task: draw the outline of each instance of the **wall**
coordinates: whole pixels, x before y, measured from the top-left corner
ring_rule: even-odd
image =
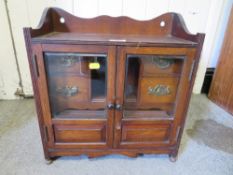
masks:
[[[16,62],[12,43],[10,30],[9,25],[7,18],[7,15],[4,2],[0,0],[0,41],[1,45],[0,50],[0,99],[9,99],[16,98],[14,94],[14,93],[19,86],[19,78],[17,70]]]
[[[195,83],[194,92],[198,93],[200,91],[206,67],[208,66],[209,59],[211,56],[214,40],[212,36],[216,34],[216,30],[218,23],[219,16],[221,16],[223,4],[231,0],[193,0],[189,1],[183,0],[107,0],[42,0],[38,1],[34,0],[8,0],[7,7],[8,5],[10,19],[12,24],[13,36],[16,48],[16,54],[19,65],[24,93],[28,95],[32,94],[32,88],[26,53],[22,29],[23,27],[28,26],[36,27],[39,21],[44,8],[51,6],[56,6],[64,9],[77,16],[88,18],[100,15],[120,16],[122,15],[141,20],[153,18],[163,13],[171,11],[177,12],[182,14],[186,23],[187,27],[192,33],[201,32],[205,32],[207,33],[204,47],[205,49],[202,54],[201,62],[202,62],[198,71],[198,75]],[[11,54],[10,55],[6,49],[0,48],[0,54],[3,50],[4,56],[1,55],[1,62],[4,62],[0,66],[2,72],[0,72],[0,99],[16,98],[13,94],[18,86],[19,78],[17,74],[14,56],[11,48],[12,46],[9,33],[7,27],[7,21],[3,15],[5,22],[3,25],[5,29],[1,29],[4,34],[3,41],[7,43],[6,46]],[[12,68],[3,73],[2,69],[6,66],[10,65]],[[6,95],[1,95],[1,91],[7,92]],[[2,59],[2,57],[6,57],[7,61]],[[214,14],[216,18],[211,18]],[[1,13],[6,13],[1,10]],[[3,3],[1,1],[1,8]]]
[[[209,59],[208,66],[209,67],[216,67],[220,53],[222,44],[224,39],[224,36],[226,29],[228,21],[228,20],[232,6],[233,2],[233,0],[227,0],[223,5],[220,13],[224,15],[221,15],[218,21],[218,24],[216,29],[215,42],[213,43],[213,47],[212,51],[213,51],[211,55],[211,59]]]
[[[206,73],[206,68],[209,67],[209,62],[213,62],[217,63],[218,58],[216,55],[219,54],[220,49],[217,54],[215,51],[216,49],[221,47],[221,43],[218,41],[220,37],[221,38],[223,39],[224,35],[223,33],[220,33],[219,28],[221,24],[221,17],[224,16],[229,13],[232,5],[233,0],[211,0],[211,1],[208,18],[205,31],[206,35],[201,56],[201,58],[196,78],[193,90],[194,93],[200,93],[204,79],[205,71]],[[224,7],[228,6],[228,8]],[[215,55],[213,55],[214,52]]]

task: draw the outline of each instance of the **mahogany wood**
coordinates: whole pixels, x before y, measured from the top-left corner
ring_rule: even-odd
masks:
[[[215,71],[208,97],[218,105],[222,107],[227,111],[233,115],[233,66],[232,68],[233,62],[233,51],[232,53],[233,47],[233,40],[232,42],[233,34],[233,29],[232,31],[233,25],[233,8],[232,8],[230,17],[229,18],[227,30],[225,34],[224,41],[216,70]]]
[[[126,17],[116,17],[102,16],[90,19],[78,18],[60,9],[50,8],[45,10],[40,23],[37,29],[24,28],[24,33],[33,85],[41,136],[46,160],[59,156],[87,154],[91,158],[111,154],[121,154],[132,157],[142,154],[169,154],[171,158],[175,159],[177,155],[193,85],[194,80],[204,39],[204,34],[193,35],[188,32],[181,17],[175,13],[168,13],[147,21],[139,21]],[[59,66],[59,61],[48,68],[45,64],[45,53],[61,53],[103,54],[107,56],[107,92],[105,97],[101,97],[90,101],[90,82],[91,76],[87,65],[81,65],[85,68],[86,78],[78,74],[80,65],[66,68]],[[167,69],[154,68],[152,64],[147,63],[143,58],[140,62],[141,66],[137,83],[134,69],[130,70],[131,74],[126,81],[126,65],[127,55],[159,55],[173,57],[183,57],[177,60]],[[47,89],[50,81],[56,86],[70,86],[75,85],[80,86],[80,94],[65,98]],[[147,94],[148,86],[153,86],[157,83],[170,85],[172,90],[170,95],[155,98]],[[126,82],[138,87],[137,94],[134,98],[125,99],[125,86]],[[53,114],[51,110],[51,97],[55,97],[58,110],[58,114]],[[52,81],[47,75],[47,69],[53,70]],[[165,22],[165,26],[160,26],[160,22]],[[59,20],[64,17],[64,24]]]

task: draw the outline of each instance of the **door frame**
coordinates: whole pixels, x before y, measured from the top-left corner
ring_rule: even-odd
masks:
[[[61,142],[63,143],[57,143],[55,140],[54,128],[53,127],[54,123],[62,123],[62,121],[70,123],[80,120],[80,121],[85,123],[85,120],[81,119],[75,119],[63,120],[59,119],[59,121],[53,121],[57,119],[52,119],[49,98],[48,88],[43,53],[46,52],[59,52],[86,53],[107,54],[107,85],[106,104],[110,103],[114,103],[115,97],[115,74],[116,70],[115,55],[115,46],[107,46],[85,45],[76,45],[54,44],[34,44],[32,47],[33,52],[33,56],[32,60],[34,68],[34,74],[36,77],[36,85],[38,89],[38,98],[44,102],[40,104],[41,112],[43,123],[45,129],[44,136],[45,136],[43,140],[49,148],[107,148],[107,147],[111,148],[113,144],[113,133],[114,113],[114,109],[108,109],[106,105],[106,116],[107,114],[106,123],[106,142],[93,142],[67,143]],[[95,121],[100,122],[104,119],[93,119],[91,123]],[[86,120],[87,124],[89,122]]]
[[[185,108],[190,87],[192,73],[195,62],[194,58],[196,50],[196,48],[189,48],[175,47],[171,48],[163,47],[120,47],[120,45],[117,49],[118,56],[117,61],[117,65],[116,90],[116,104],[123,106],[124,102],[125,75],[126,71],[126,64],[127,54],[142,54],[169,55],[184,56],[184,61],[178,88],[177,90],[177,94],[175,102],[174,118],[171,122],[171,128],[169,132],[170,133],[168,142],[154,142],[143,144],[138,142],[132,143],[126,143],[122,144],[121,139],[122,141],[122,128],[123,114],[123,110],[115,110],[114,139],[114,148],[131,148],[150,147],[167,146],[171,146],[176,144],[181,127],[180,125],[185,118]],[[164,122],[167,120],[158,121],[159,122]]]

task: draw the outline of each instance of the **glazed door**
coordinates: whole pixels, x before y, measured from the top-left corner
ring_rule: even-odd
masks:
[[[45,104],[41,104],[45,125],[47,129],[48,146],[55,148],[103,148],[112,146],[113,136],[113,118],[114,114],[113,107],[115,93],[114,90],[115,64],[115,48],[111,47],[68,45],[47,45],[45,44],[37,46],[36,63],[38,66],[39,91],[41,100]]]
[[[140,148],[172,145],[176,142],[181,122],[184,116],[183,115],[186,103],[186,98],[188,94],[192,72],[194,49],[178,48],[135,47],[118,48],[117,77],[116,102],[114,137],[114,146],[121,148]]]

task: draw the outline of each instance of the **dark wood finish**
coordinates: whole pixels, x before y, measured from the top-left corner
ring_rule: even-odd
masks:
[[[228,26],[225,34],[224,41],[219,59],[214,75],[211,85],[209,93],[209,98],[218,105],[220,106],[233,115],[233,71],[232,67],[233,63],[233,51],[232,53],[233,47],[233,43],[232,39],[233,35],[233,29],[232,31],[233,25],[233,8],[232,8],[228,23]]]
[[[106,126],[104,125],[62,125],[54,125],[55,141],[58,142],[67,142],[71,143],[76,142],[85,142],[83,143],[90,142],[105,142],[106,140]]]
[[[174,13],[168,13],[147,21],[139,21],[126,17],[113,18],[108,16],[102,16],[90,19],[86,19],[75,17],[60,9],[50,8],[45,10],[38,29],[24,28],[24,32],[35,97],[40,130],[46,160],[58,156],[77,155],[86,154],[91,158],[112,154],[121,154],[132,157],[142,154],[169,154],[173,161],[176,158],[183,129],[194,80],[204,39],[204,34],[193,35],[188,32],[180,16]],[[59,59],[52,65],[46,67],[45,53],[65,53],[102,54],[107,55],[107,74],[106,79],[107,87],[106,96],[91,99],[91,74],[86,62],[78,62],[71,67],[61,67]],[[127,55],[159,55],[164,57],[175,58],[173,63],[166,69],[155,67],[145,58],[140,59],[139,75],[136,77],[135,70],[131,69],[128,79],[126,75]],[[66,87],[79,86],[80,92],[65,97],[56,93],[56,89],[48,91],[48,86],[51,82],[57,87]],[[158,84],[164,84],[170,87],[170,92],[164,96],[149,96],[148,91],[148,86],[154,86]],[[125,83],[138,87],[134,97],[125,98]],[[57,104],[57,113],[52,113],[51,103]],[[79,74],[81,65],[85,72],[85,76]],[[47,76],[48,69],[53,70],[51,78]],[[65,22],[61,23],[60,18],[64,18]],[[160,22],[165,22],[165,26],[161,26]],[[57,100],[51,101],[51,97]]]
[[[164,103],[174,103],[176,97],[176,93],[179,81],[179,80],[180,79],[171,77],[165,78],[144,77],[139,80],[140,82],[138,92],[138,105],[145,104]],[[165,85],[170,88],[169,89],[170,93],[166,95],[158,96],[151,94],[148,93],[148,88],[150,87],[154,88],[153,87],[157,85],[157,84],[161,84]]]

